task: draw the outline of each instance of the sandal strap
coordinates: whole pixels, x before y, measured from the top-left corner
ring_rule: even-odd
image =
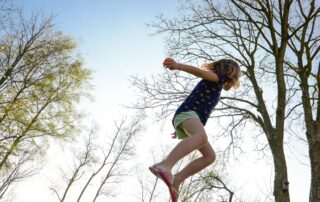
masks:
[[[161,176],[157,175],[161,172],[166,175],[167,175],[168,179],[169,180],[171,185],[173,184],[173,176],[171,172],[163,168],[155,166],[154,164],[152,167],[152,169],[158,174],[155,174],[159,177]]]

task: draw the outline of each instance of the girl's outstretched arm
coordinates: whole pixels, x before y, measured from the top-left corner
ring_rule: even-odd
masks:
[[[196,67],[188,65],[175,62],[176,61],[171,58],[166,58],[163,63],[164,67],[169,69],[172,70],[180,70],[191,74],[198,77],[215,82],[216,82],[220,79],[219,78],[214,72],[210,71],[206,71]]]

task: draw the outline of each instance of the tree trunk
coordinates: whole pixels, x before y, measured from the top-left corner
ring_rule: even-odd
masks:
[[[278,138],[276,138],[271,144],[270,142],[271,151],[273,156],[274,162],[274,169],[275,173],[274,180],[274,192],[273,192],[275,199],[276,202],[289,202],[290,200],[288,182],[287,166],[283,147],[283,143],[278,140]]]
[[[315,120],[313,117],[313,110],[312,105],[310,101],[309,85],[308,80],[310,74],[305,70],[312,68],[310,66],[306,66],[306,67],[302,65],[302,60],[300,60],[298,64],[302,70],[299,75],[301,82],[300,86],[302,93],[302,101],[305,119],[306,135],[308,141],[309,151],[310,164],[311,168],[311,179],[309,199],[310,202],[319,202],[320,200],[320,142],[320,102],[318,99],[317,110],[317,114]],[[318,70],[318,75],[320,75],[320,70]],[[317,84],[319,89],[320,84]],[[318,83],[320,80],[317,80]]]
[[[309,144],[309,152],[311,171],[311,177],[310,192],[309,201],[312,202],[319,202],[320,200],[320,153],[320,138],[313,138]],[[318,129],[317,133],[319,134],[311,134],[312,137],[320,137],[320,132]]]

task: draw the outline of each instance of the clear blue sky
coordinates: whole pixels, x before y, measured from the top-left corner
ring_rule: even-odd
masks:
[[[161,64],[166,54],[166,49],[163,42],[162,36],[149,36],[154,30],[148,29],[145,24],[155,20],[156,15],[163,14],[169,18],[177,15],[178,0],[49,0],[22,0],[15,2],[24,7],[27,13],[33,10],[42,10],[48,15],[55,15],[55,21],[58,29],[71,36],[78,42],[80,51],[88,67],[94,71],[93,78],[95,102],[87,107],[93,117],[101,126],[105,126],[105,123],[110,123],[117,117],[113,117],[114,114],[120,114],[125,112],[121,106],[131,100],[132,90],[128,81],[129,77],[134,74],[147,76],[153,74],[163,71]],[[300,197],[305,199],[307,196],[307,187],[299,187],[299,181],[296,185],[296,190],[303,190],[303,194],[291,190],[292,201],[301,202]],[[252,169],[247,162],[241,162],[244,181],[248,180],[254,174],[246,173],[246,169]],[[293,159],[289,168],[294,173],[300,172],[298,163]],[[32,201],[44,201],[44,199],[36,199],[32,196],[25,195],[20,200],[21,202]],[[267,178],[270,173],[269,167],[266,172]],[[258,187],[262,189],[267,185],[262,185]],[[244,185],[248,182],[239,182],[240,184]],[[264,182],[272,184],[270,177],[270,182]],[[28,191],[21,191],[22,194]]]
[[[118,106],[122,105],[124,100],[128,101],[129,96],[127,90],[129,86],[128,78],[133,74],[146,75],[162,71],[161,64],[166,52],[162,38],[159,36],[150,36],[154,30],[147,28],[146,23],[156,20],[156,15],[163,14],[169,17],[174,16],[176,12],[177,1],[167,0],[96,0],[92,1],[86,0],[56,0],[52,1],[38,0],[23,0],[21,4],[29,14],[31,10],[43,10],[47,15],[54,14],[57,27],[66,34],[71,36],[78,42],[80,51],[85,60],[87,66],[94,70],[94,79],[93,83],[95,87],[94,95],[97,101],[93,114],[100,119],[105,118],[105,112],[117,113],[121,110]]]

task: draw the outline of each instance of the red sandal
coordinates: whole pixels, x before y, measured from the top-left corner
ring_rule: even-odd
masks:
[[[154,175],[158,177],[162,180],[164,181],[167,186],[169,190],[172,201],[173,202],[177,202],[174,191],[172,186],[173,182],[173,178],[171,172],[169,171],[164,170],[166,169],[159,168],[155,166],[152,166],[148,168]]]

